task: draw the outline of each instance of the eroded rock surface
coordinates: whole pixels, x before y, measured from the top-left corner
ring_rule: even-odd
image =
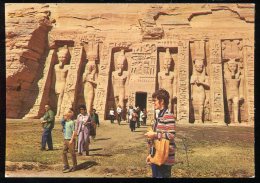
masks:
[[[115,93],[117,89],[112,81],[113,73],[117,73],[117,61],[122,51],[126,60],[124,67],[124,86],[125,90],[124,97],[120,97],[120,105],[124,107],[124,113],[130,105],[148,109],[148,118],[153,118],[152,93],[161,86],[161,74],[166,68],[172,76],[167,90],[172,93],[171,108],[179,122],[209,121],[221,123],[254,122],[254,13],[255,9],[254,4],[6,4],[6,21],[7,109],[7,118],[21,118],[25,117],[38,118],[42,115],[44,104],[48,103],[62,115],[70,106],[76,110],[79,104],[86,103],[89,109],[95,108],[103,119],[108,117],[108,111],[111,107],[116,109],[119,103],[116,99]],[[62,99],[58,99],[55,95],[55,87],[53,79],[54,68],[59,59],[57,55],[64,47],[68,48],[70,55],[66,82]],[[236,67],[233,75],[229,76],[229,60],[233,60]],[[243,97],[238,100],[229,97],[231,92],[238,96],[243,93]],[[168,65],[164,66],[164,61],[166,57],[172,58]],[[229,85],[231,81],[235,83],[239,83],[237,88]]]

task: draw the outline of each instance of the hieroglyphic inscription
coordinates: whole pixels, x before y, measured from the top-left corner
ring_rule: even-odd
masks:
[[[189,102],[189,58],[188,41],[180,41],[178,44],[178,66],[179,70],[178,75],[179,80],[178,85],[178,90],[177,92],[178,94],[177,99],[178,97],[177,112],[177,117],[178,121],[182,122],[189,122],[189,107],[190,109]]]
[[[210,74],[211,78],[210,79],[211,92],[212,105],[211,103],[212,109],[212,121],[215,122],[224,122],[224,118],[223,91],[223,76],[222,72],[221,55],[221,44],[220,40],[212,40],[209,42],[210,50],[210,66],[211,64]]]
[[[156,50],[156,45],[152,43],[150,44],[145,44],[133,45],[130,68],[130,74],[141,75],[148,75],[153,76],[157,73],[155,73],[156,63],[156,54],[155,56]]]
[[[253,46],[254,42],[253,41],[249,39],[245,39],[244,57],[245,61],[246,81],[245,83],[247,90],[246,89],[247,94],[246,94],[248,105],[247,103],[248,107],[249,120],[250,122],[254,122],[254,83],[254,44]]]
[[[78,91],[77,91],[79,87],[78,88],[78,83],[81,72],[82,64],[82,58],[83,48],[81,47],[74,47],[73,50],[72,57],[69,70],[68,73],[65,89],[64,93],[64,97],[61,106],[61,110],[60,114],[62,114],[71,107],[75,108],[75,103],[74,101],[76,100]]]
[[[96,91],[96,98],[95,103],[94,105],[96,110],[99,111],[104,111],[105,108],[104,103],[105,93],[106,93],[104,89],[100,88]]]
[[[54,60],[53,58],[54,54],[54,50],[50,50],[44,66],[43,75],[42,79],[40,79],[38,83],[39,93],[37,98],[33,106],[28,113],[24,118],[32,118],[39,117],[43,114],[44,110],[44,105],[46,105],[42,102],[46,102],[47,98],[49,95],[50,86],[51,82],[48,83],[47,81],[50,81],[50,78],[52,75],[51,71],[52,72],[54,64]],[[44,99],[45,101],[42,100]]]
[[[95,90],[96,96],[94,102],[94,107],[99,115],[103,117],[105,117],[106,111],[106,107],[111,107],[108,101],[108,94],[107,96],[108,91],[109,73],[110,72],[109,70],[111,62],[111,58],[112,50],[114,47],[119,45],[124,46],[128,45],[128,43],[112,43],[114,42],[110,43],[104,44],[100,58],[100,68],[97,80],[97,85],[96,92]]]

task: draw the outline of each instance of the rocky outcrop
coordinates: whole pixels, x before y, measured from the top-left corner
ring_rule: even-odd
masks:
[[[36,8],[31,7],[29,8],[23,8],[9,12],[7,12],[6,17],[6,90],[7,94],[6,103],[6,108],[7,110],[6,117],[19,118],[24,114],[21,115],[22,109],[26,108],[26,103],[25,98],[35,92],[32,85],[40,71],[38,66],[42,63],[42,59],[48,50],[48,32],[51,30],[53,21],[55,20],[51,20],[50,11],[48,10],[48,6],[43,6]]]

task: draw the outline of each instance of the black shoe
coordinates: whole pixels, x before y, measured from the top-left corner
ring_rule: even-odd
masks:
[[[76,167],[74,165],[70,170],[70,172],[72,172],[76,171]]]
[[[70,170],[69,166],[64,166],[63,171],[63,173],[66,173],[70,171]]]
[[[39,149],[42,151],[43,151],[47,150],[44,148]]]
[[[53,151],[53,148],[49,149],[46,150],[48,151]]]

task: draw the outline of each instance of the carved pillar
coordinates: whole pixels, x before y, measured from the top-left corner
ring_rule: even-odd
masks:
[[[215,122],[219,122],[223,123],[224,121],[224,107],[223,88],[223,76],[222,72],[223,70],[221,60],[221,44],[220,40],[211,40],[209,41],[210,53],[210,73],[210,84],[211,88],[210,90],[211,98],[212,114],[212,121]]]
[[[50,50],[44,66],[43,75],[42,79],[40,79],[38,83],[39,93],[37,98],[33,106],[30,110],[28,114],[25,115],[24,119],[29,118],[37,118],[41,117],[44,113],[44,105],[48,103],[49,103],[50,90],[51,84],[52,73],[55,62],[54,50]]]
[[[249,39],[245,39],[244,42],[244,58],[245,76],[245,81],[246,79],[245,86],[246,90],[244,91],[246,92],[245,95],[248,107],[249,122],[252,122],[254,125],[254,41]]]
[[[190,104],[189,95],[189,46],[188,48],[189,42],[187,41],[180,41],[178,44],[178,70],[179,68],[178,75],[178,82],[177,87],[178,85],[177,94],[177,101],[178,99],[177,106],[177,119],[178,121],[188,123],[189,121]]]
[[[102,49],[102,54],[100,58],[100,68],[98,77],[97,82],[96,94],[94,102],[94,107],[99,115],[100,117],[100,119],[104,119],[105,115],[106,104],[107,96],[109,72],[112,49],[108,44],[105,44]]]
[[[82,60],[83,54],[83,48],[81,47],[74,47],[72,52],[72,56],[68,73],[66,84],[65,88],[64,93],[63,101],[62,101],[60,114],[62,115],[63,114],[71,107],[75,109],[77,104],[75,102],[77,98],[78,93],[79,83],[82,71],[81,71],[83,63],[83,58]],[[59,118],[57,115],[56,118]]]

